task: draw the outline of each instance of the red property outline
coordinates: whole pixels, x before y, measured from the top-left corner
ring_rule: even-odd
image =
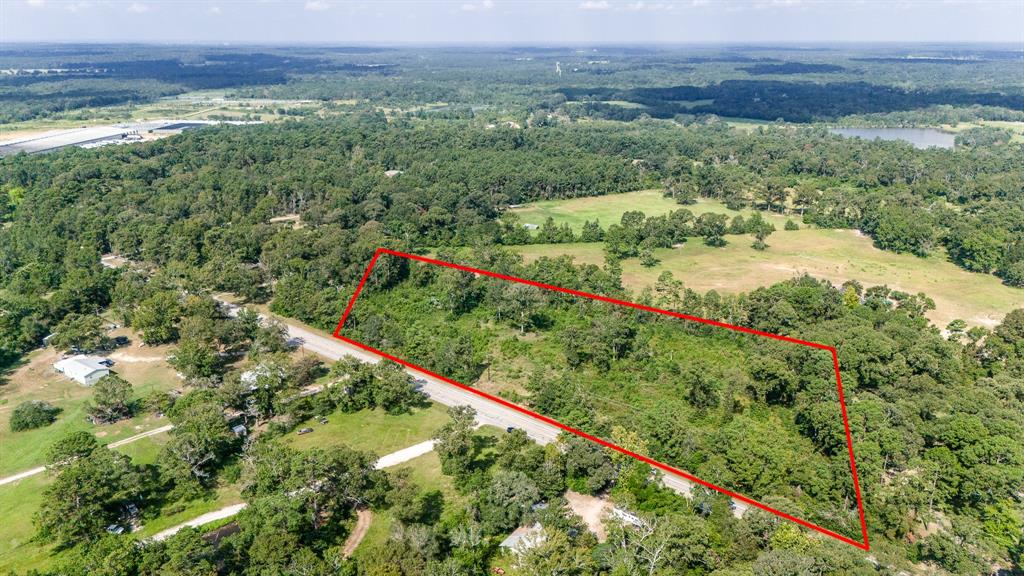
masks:
[[[629,456],[672,474],[677,475],[788,520],[864,550],[870,550],[868,535],[852,440],[840,374],[837,351],[834,347],[681,313],[551,285],[498,273],[401,252],[381,247],[375,252],[333,333],[334,337],[407,367],[426,374],[477,395]],[[571,427],[503,399],[466,385],[384,352],[358,341],[341,335],[341,330],[381,253],[412,260],[501,279],[659,314],[828,351],[832,356],[854,487],[856,496],[863,541],[858,541],[775,509],[750,498],[700,479],[682,470],[633,452],[607,441]]]

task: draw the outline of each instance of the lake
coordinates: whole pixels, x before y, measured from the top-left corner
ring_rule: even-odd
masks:
[[[886,140],[901,140],[911,143],[915,148],[922,149],[932,147],[950,149],[954,148],[955,135],[935,129],[927,128],[830,128],[831,133],[847,137],[857,137],[869,140],[879,139]]]

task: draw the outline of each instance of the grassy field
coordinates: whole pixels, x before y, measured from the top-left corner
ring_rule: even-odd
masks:
[[[297,449],[326,448],[344,445],[363,450],[372,450],[378,455],[384,455],[430,439],[436,431],[448,421],[446,408],[436,403],[424,408],[418,408],[408,414],[389,415],[383,410],[364,410],[353,413],[336,412],[328,416],[328,424],[323,425],[314,419],[300,424],[299,428],[310,426],[314,432],[300,436],[293,433],[282,439],[283,443]]]
[[[1010,121],[983,120],[976,122],[962,122],[955,125],[944,124],[939,127],[945,131],[957,133],[969,129],[983,126],[1000,128],[1009,130],[1012,134],[1010,142],[1014,144],[1024,143],[1024,122]]]
[[[0,486],[0,508],[3,512],[5,520],[0,526],[0,574],[11,570],[22,572],[31,569],[44,569],[54,562],[49,556],[51,548],[45,543],[32,540],[35,530],[32,521],[32,516],[42,503],[43,492],[53,481],[53,475],[43,473],[23,479],[11,484]],[[239,501],[238,490],[228,488],[218,490],[214,501],[198,501],[187,503],[178,515],[158,519],[143,527],[139,534],[145,536],[182,522],[179,518],[188,519]],[[158,434],[115,449],[130,456],[137,464],[149,464],[155,461],[160,448],[168,439],[167,434]]]
[[[935,300],[937,308],[928,315],[937,326],[944,327],[953,318],[962,318],[972,325],[994,326],[1009,311],[1024,306],[1024,290],[1004,286],[995,276],[968,272],[954,265],[941,253],[925,258],[883,251],[875,248],[870,239],[850,230],[803,229],[798,231],[778,231],[769,237],[767,250],[759,252],[751,248],[752,238],[748,236],[727,236],[729,244],[722,248],[707,247],[697,239],[692,239],[681,248],[656,250],[655,255],[662,261],[656,267],[644,268],[636,258],[622,263],[624,284],[635,291],[653,284],[662,271],[670,271],[689,288],[702,292],[713,289],[725,293],[748,291],[805,273],[837,283],[854,278],[868,286],[885,284],[892,288],[914,293],[923,292]],[[517,247],[527,260],[563,254],[573,255],[581,263],[601,264],[604,258],[601,243],[589,244],[535,245]]]
[[[703,199],[692,205],[680,205],[671,199],[664,197],[660,188],[626,193],[566,200],[541,201],[509,211],[518,215],[521,223],[543,224],[548,217],[552,217],[556,224],[567,223],[578,233],[586,221],[598,220],[603,228],[619,222],[623,213],[627,211],[638,210],[642,211],[648,216],[658,216],[682,208],[688,209],[696,216],[708,212],[725,214],[731,218],[737,215],[742,215],[746,218],[754,213],[750,210],[735,211],[727,208],[720,202]],[[781,230],[788,218],[777,214],[761,213],[765,218]]]
[[[138,538],[145,538],[164,530],[180,524],[209,512],[242,502],[241,496],[237,486],[233,485],[225,485],[217,488],[207,498],[199,499],[183,503],[174,503],[161,510],[158,518],[146,520],[144,524],[135,534]]]
[[[32,351],[19,366],[9,374],[0,377],[0,476],[41,465],[46,451],[53,442],[71,432],[85,430],[95,433],[101,443],[109,443],[167,424],[167,420],[144,414],[114,424],[97,426],[87,420],[87,403],[92,395],[92,389],[81,385],[53,371],[52,364],[59,359],[59,354],[51,348]],[[169,351],[168,347],[142,348],[132,345],[109,354],[117,362],[113,370],[132,384],[134,397],[141,398],[154,390],[169,390],[183,385],[164,358]],[[47,427],[14,433],[10,431],[9,420],[15,407],[25,400],[45,400],[63,409],[55,422]]]
[[[6,573],[10,570],[22,572],[32,568],[42,569],[50,565],[49,547],[42,543],[30,540],[35,533],[32,523],[32,516],[42,502],[42,491],[52,479],[45,475],[37,475],[9,485],[0,486],[0,508],[3,512],[4,521],[0,527],[0,572]]]

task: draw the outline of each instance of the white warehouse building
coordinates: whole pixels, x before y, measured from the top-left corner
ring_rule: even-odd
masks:
[[[91,386],[110,373],[109,367],[112,363],[106,358],[77,355],[56,362],[53,366],[56,371],[85,386]]]

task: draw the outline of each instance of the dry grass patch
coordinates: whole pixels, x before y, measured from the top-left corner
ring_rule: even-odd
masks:
[[[622,262],[624,285],[635,291],[654,284],[661,273],[667,270],[688,287],[702,293],[712,289],[724,293],[748,292],[805,273],[839,284],[852,278],[867,286],[880,285],[912,293],[923,292],[936,301],[936,309],[927,315],[940,328],[956,318],[965,319],[970,325],[995,326],[1010,311],[1024,306],[1024,290],[1005,286],[994,276],[969,272],[956,266],[941,251],[927,258],[883,251],[874,247],[870,239],[855,231],[844,230],[803,229],[798,231],[779,231],[768,238],[769,248],[762,252],[751,249],[752,238],[748,236],[727,236],[729,244],[721,249],[704,246],[699,239],[692,239],[680,248],[655,250],[655,256],[662,261],[656,266],[644,268],[636,258]],[[579,263],[603,264],[604,258],[601,243],[587,244],[535,245],[515,247],[529,261],[542,256],[573,255]]]

